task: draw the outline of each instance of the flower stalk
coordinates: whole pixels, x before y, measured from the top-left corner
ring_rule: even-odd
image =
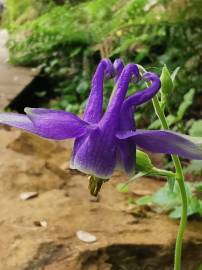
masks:
[[[184,177],[182,168],[180,160],[178,156],[176,155],[171,155],[172,159],[175,169],[175,178],[178,183],[180,190],[182,205],[182,210],[180,223],[176,240],[175,249],[174,266],[174,270],[181,270],[182,252],[182,247],[184,235],[185,230],[187,222],[187,207],[188,209],[187,200],[187,195],[184,181]],[[156,94],[152,99],[152,101],[155,112],[161,123],[162,128],[165,130],[169,130],[169,126],[166,119],[164,112],[164,109],[162,108],[158,98]],[[145,74],[146,70],[141,66],[139,66],[140,72]]]
[[[182,213],[179,227],[176,241],[175,250],[174,266],[174,270],[181,270],[181,268],[182,246],[184,234],[187,222],[187,196],[184,181],[184,177],[181,164],[179,157],[175,155],[171,155],[175,169],[175,178],[179,185],[181,195],[182,205]],[[167,130],[169,129],[164,112],[161,108],[160,103],[157,96],[155,96],[152,100],[155,111],[160,121],[163,128],[163,129]]]

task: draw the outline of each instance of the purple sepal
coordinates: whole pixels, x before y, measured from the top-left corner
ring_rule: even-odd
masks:
[[[122,131],[117,133],[117,138],[124,140],[129,138],[133,138],[135,144],[146,150],[156,153],[175,154],[185,158],[190,159],[202,160],[202,147],[194,143],[193,143],[192,139],[188,140],[188,136],[184,137],[183,135],[170,131],[156,130],[138,130],[134,131]]]
[[[124,67],[124,63],[123,63],[122,59],[116,59],[113,64],[115,76],[115,84],[117,83],[120,76],[122,72]]]
[[[84,134],[87,130],[88,124],[83,121],[74,114],[62,111],[58,111],[45,109],[25,108],[26,115],[11,113],[0,113],[0,123],[19,128],[23,129],[27,131],[49,139],[59,140],[63,140],[69,138],[73,138],[78,137]]]
[[[112,77],[114,75],[114,71],[113,66],[110,60],[108,59],[102,59],[99,64],[93,77],[92,82],[91,91],[87,101],[86,107],[84,111],[83,120],[89,123],[98,123],[100,120],[103,114],[103,89],[104,79],[108,79]]]

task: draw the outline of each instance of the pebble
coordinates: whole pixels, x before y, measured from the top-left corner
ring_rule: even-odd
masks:
[[[97,241],[96,235],[95,237],[94,235],[84,231],[80,230],[76,232],[76,234],[79,240],[80,240],[87,243],[92,243]]]
[[[24,201],[27,200],[34,198],[38,196],[38,193],[36,192],[24,192],[20,194],[20,199]]]

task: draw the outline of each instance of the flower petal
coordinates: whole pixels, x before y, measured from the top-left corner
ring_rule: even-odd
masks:
[[[0,113],[0,124],[3,124],[18,128],[25,130],[32,133],[37,133],[36,129],[33,124],[32,122],[26,115],[14,113]]]
[[[161,83],[159,77],[153,73],[148,72],[144,74],[143,79],[152,81],[152,85],[144,90],[137,92],[131,96],[128,97],[124,102],[122,106],[121,111],[120,118],[121,116],[120,125],[120,129],[123,130],[135,130],[134,112],[136,106],[148,101],[157,93],[160,88]]]
[[[22,114],[12,113],[0,113],[0,124],[3,124],[19,128],[37,135],[50,139],[60,140],[70,138],[78,137],[85,133],[87,125],[84,121],[81,120],[76,116],[70,113],[59,111],[50,110],[42,109],[36,109],[26,108],[27,116]]]
[[[83,172],[87,174],[93,175],[99,178],[106,179],[110,178],[116,165],[116,144],[117,140],[115,136],[111,137],[107,137],[107,135],[99,127],[89,130],[85,135],[76,140],[75,149],[74,147],[73,156],[71,162],[71,168],[76,169]]]
[[[104,77],[109,78],[113,76],[114,71],[113,66],[110,60],[108,59],[102,59],[97,68],[92,81],[92,86],[90,94],[87,103],[84,113],[83,119],[87,122],[90,123],[97,123],[101,119],[103,112],[103,89]]]
[[[135,131],[125,131],[116,133],[119,139],[124,139],[133,138],[134,142],[142,148],[152,152],[170,154],[175,154],[181,156],[185,158],[190,159],[202,160],[202,148],[195,144],[192,139],[188,139],[190,136],[184,136],[180,134],[170,131],[156,130],[149,130],[151,131],[143,130],[139,130]]]
[[[124,64],[122,60],[120,59],[116,59],[113,64],[114,69],[115,73],[115,82],[116,84],[118,80],[124,67]]]
[[[73,114],[68,112],[53,110],[38,108],[25,108],[25,111],[28,117],[32,122],[36,131],[37,134],[43,137],[56,140],[61,140],[69,138],[73,138],[78,137],[84,134],[88,125],[88,124],[81,120],[80,118]]]
[[[152,82],[151,86],[147,88],[144,90],[136,92],[134,95],[130,96],[124,101],[123,105],[123,109],[128,108],[132,106],[135,106],[140,105],[150,100],[159,90],[161,86],[160,78],[155,74],[150,72],[148,72],[143,75],[143,79],[146,80],[150,81]]]
[[[119,140],[118,143],[117,148],[118,152],[117,169],[120,169],[123,170],[130,178],[135,172],[136,151],[136,145],[133,140],[134,139],[128,138],[130,139],[123,140]]]
[[[118,123],[120,118],[120,114],[121,108],[125,98],[128,88],[129,84],[133,77],[138,78],[139,78],[139,71],[137,65],[133,64],[127,64],[129,65],[125,66],[120,76],[120,79],[118,80],[117,87],[116,91],[113,91],[112,95],[114,95],[110,97],[110,100],[106,111],[100,122],[100,126],[116,126]]]

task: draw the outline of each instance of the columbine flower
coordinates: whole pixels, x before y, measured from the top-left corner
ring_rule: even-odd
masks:
[[[176,154],[189,159],[202,159],[202,149],[182,135],[170,131],[154,130],[136,130],[134,119],[134,113],[136,106],[141,104],[151,99],[157,92],[160,88],[160,79],[154,74],[149,72],[144,74],[142,79],[150,82],[150,87],[142,91],[137,92],[126,99],[126,95],[130,81],[135,78],[137,81],[140,77],[138,67],[134,64],[129,64],[124,67],[122,60],[116,60],[113,66],[109,59],[103,59],[98,66],[92,81],[92,87],[84,113],[83,119],[69,112],[36,108],[25,108],[26,115],[11,113],[0,113],[0,123],[16,127],[49,139],[58,140],[62,140],[70,138],[76,138],[71,160],[71,168],[74,168],[92,176],[90,182],[93,194],[97,194],[102,183],[110,178],[115,168],[121,168],[129,175],[133,175],[135,168],[135,158],[136,144],[142,148],[153,152],[169,154]],[[111,97],[105,113],[103,113],[103,88],[104,78],[108,79],[115,75],[116,88]],[[97,178],[97,184],[94,183]]]

